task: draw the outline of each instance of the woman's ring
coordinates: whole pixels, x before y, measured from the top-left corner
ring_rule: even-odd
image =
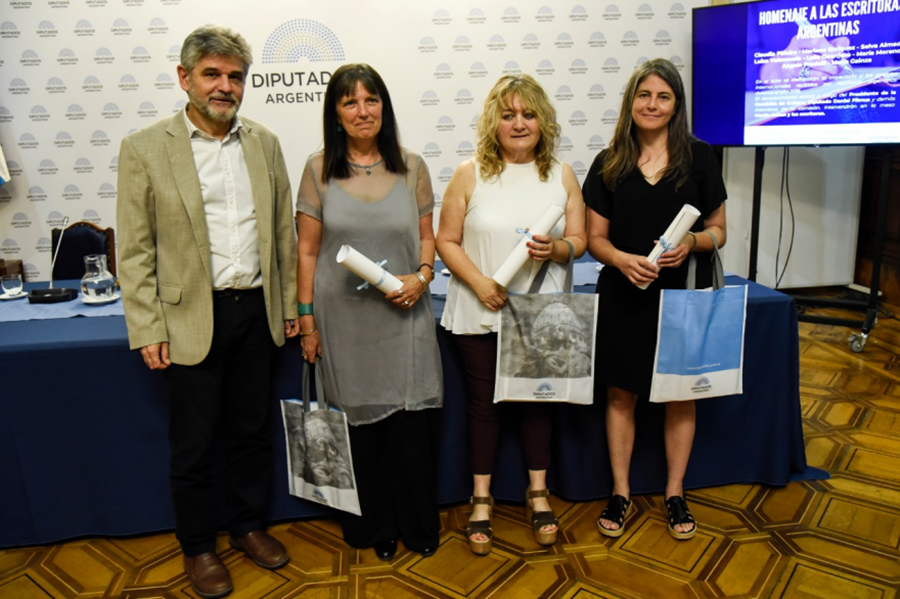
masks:
[[[404,306],[409,306],[410,304],[411,303],[407,300],[406,300],[403,302]]]

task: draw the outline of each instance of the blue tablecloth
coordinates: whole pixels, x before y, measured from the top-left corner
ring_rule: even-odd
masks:
[[[41,320],[71,318],[75,317],[118,316],[123,316],[124,312],[118,290],[113,301],[102,303],[88,303],[84,301],[84,295],[80,290],[80,281],[74,280],[54,281],[56,289],[74,289],[77,293],[77,297],[69,301],[54,303],[30,303],[27,297],[14,300],[5,300],[0,303],[0,322],[9,322],[27,320]],[[48,287],[47,283],[25,285],[25,291],[37,288],[44,289]]]
[[[129,351],[123,316],[0,323],[0,359],[4,373],[0,402],[0,547],[45,543],[85,535],[126,535],[174,528],[168,486],[167,410],[161,374],[147,370],[137,352]],[[800,411],[798,339],[795,303],[787,296],[750,282],[746,339],[744,395],[699,401],[696,440],[685,483],[690,488],[736,483],[765,483],[782,486],[795,479],[828,477],[824,472],[806,466]],[[558,406],[554,428],[554,455],[548,478],[551,489],[570,500],[584,500],[608,496],[612,487],[605,436],[604,404],[590,406]],[[466,409],[459,363],[449,334],[438,326],[446,386],[445,406],[441,412],[439,501],[445,505],[468,499],[472,489],[466,458]],[[330,509],[294,498],[287,491],[285,451],[277,399],[300,396],[300,344],[293,339],[278,353],[271,422],[276,464],[269,518],[283,520],[331,513]],[[662,429],[663,406],[640,402],[632,474],[632,493],[661,492],[666,479]],[[521,501],[527,480],[515,431],[504,428],[492,492],[499,499]],[[434,298],[438,313],[443,308],[443,298]],[[731,278],[729,284],[745,282]]]

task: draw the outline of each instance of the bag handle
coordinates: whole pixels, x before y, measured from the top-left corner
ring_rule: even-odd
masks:
[[[718,249],[718,243],[715,235],[707,231],[706,233],[713,239],[713,248],[710,259],[712,263],[712,287],[714,291],[720,289],[725,286],[724,271]],[[686,281],[686,290],[694,290],[696,287],[696,260],[697,262],[696,254],[692,252],[689,257],[688,271]]]
[[[572,242],[563,238],[562,240],[567,244],[569,252],[566,274],[564,285],[564,293],[573,288],[573,281],[574,247]],[[528,293],[533,294],[539,292],[544,280],[551,261],[549,259],[542,264],[529,289]]]
[[[302,399],[304,412],[310,412],[310,407],[311,388],[310,381],[310,371],[312,367],[305,359],[302,376]],[[321,380],[322,370],[320,365],[321,357],[316,359],[315,368],[315,382],[316,396],[317,400],[324,409],[330,409],[327,402]]]

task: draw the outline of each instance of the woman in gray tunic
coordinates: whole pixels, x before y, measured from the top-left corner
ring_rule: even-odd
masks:
[[[324,151],[309,156],[299,189],[298,297],[304,359],[311,363],[321,358],[324,390],[329,401],[346,413],[350,426],[351,447],[362,516],[347,516],[342,523],[345,541],[356,548],[373,547],[381,560],[392,560],[400,538],[406,548],[429,556],[437,550],[440,525],[436,495],[435,452],[435,416],[443,398],[442,374],[429,286],[434,277],[433,194],[428,170],[422,158],[400,147],[391,100],[384,82],[374,69],[362,63],[337,68],[329,82],[324,99]],[[372,286],[359,289],[363,281],[335,261],[337,253],[345,243],[375,262],[386,260],[385,268],[403,282],[402,288],[386,295]]]

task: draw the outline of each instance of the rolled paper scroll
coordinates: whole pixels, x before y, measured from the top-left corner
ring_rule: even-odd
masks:
[[[386,294],[401,288],[403,284],[400,280],[385,270],[380,266],[348,245],[343,245],[338,252],[336,259],[337,263],[343,266],[370,284],[373,285]]]
[[[498,283],[504,287],[508,285],[518,271],[529,259],[527,243],[530,237],[524,234],[520,241],[492,277]],[[545,235],[551,230],[565,213],[563,208],[554,204],[549,206],[539,218],[529,229],[529,233],[533,234]]]
[[[691,205],[685,204],[661,237],[648,256],[648,259],[655,267],[661,254],[675,247],[687,233],[700,215],[699,211]],[[646,290],[650,283],[639,285],[636,287]]]

